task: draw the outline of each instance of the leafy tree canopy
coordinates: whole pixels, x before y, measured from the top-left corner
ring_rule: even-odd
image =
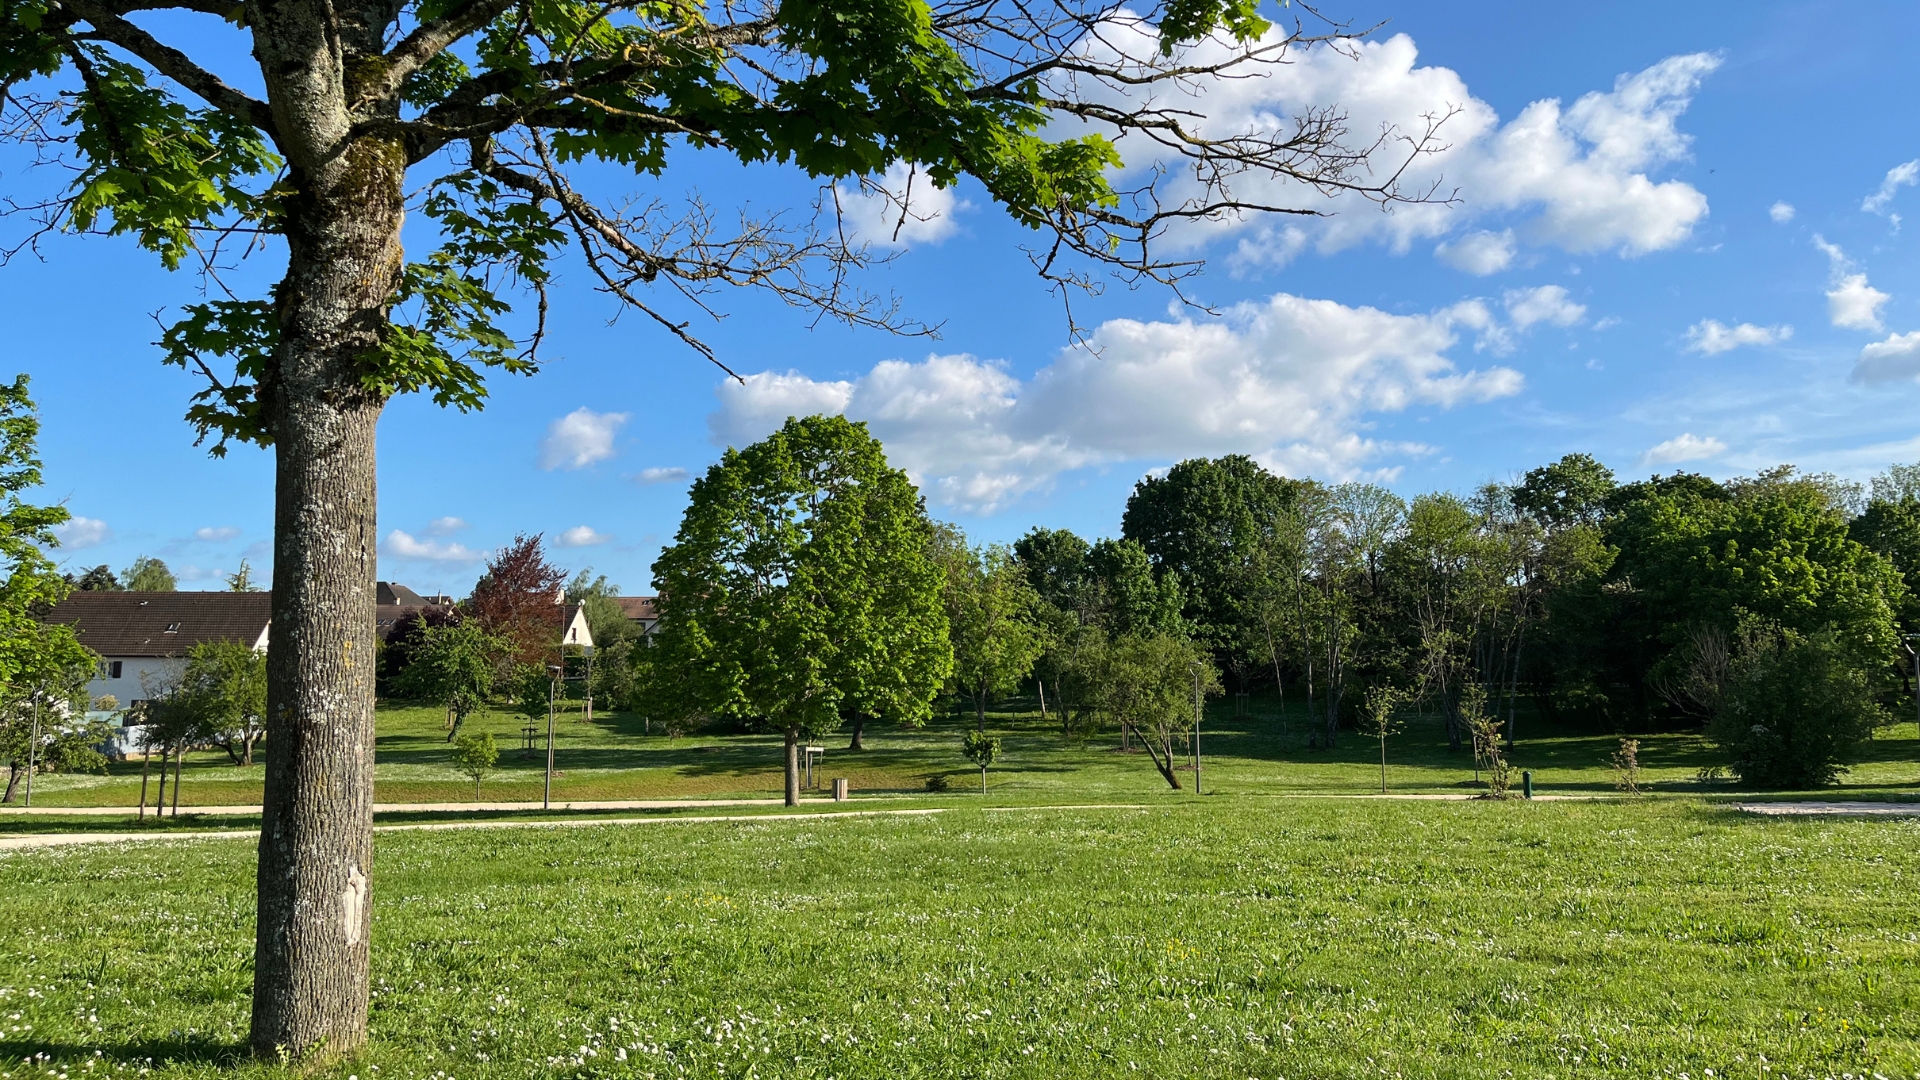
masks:
[[[1295,505],[1302,485],[1274,475],[1247,456],[1233,455],[1215,459],[1192,459],[1175,464],[1164,477],[1147,477],[1138,483],[1128,501],[1122,523],[1122,536],[1139,544],[1160,573],[1176,573],[1185,592],[1185,613],[1199,637],[1218,653],[1232,648],[1247,623],[1245,562],[1261,537],[1279,528],[1286,512]]]
[[[161,559],[141,555],[120,575],[127,591],[154,592],[169,592],[177,590],[177,582],[172,572]]]
[[[731,449],[694,484],[681,527],[654,565],[661,612],[654,668],[670,675],[655,681],[657,690],[678,695],[686,711],[734,717],[793,732],[830,732],[850,711],[916,725],[928,718],[932,699],[952,669],[953,656],[941,603],[942,571],[927,553],[932,532],[917,491],[862,425],[834,415],[791,419],[769,438],[742,449]]]

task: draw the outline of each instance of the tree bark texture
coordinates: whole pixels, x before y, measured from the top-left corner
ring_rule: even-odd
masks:
[[[276,454],[275,556],[269,656],[264,811],[259,853],[256,956],[251,1044],[256,1056],[329,1057],[356,1051],[367,1038],[371,911],[376,549],[375,428],[385,398],[361,384],[368,354],[378,345],[402,265],[400,234],[405,157],[397,144],[365,136],[310,164],[294,153],[286,220],[290,267],[276,294],[280,341],[262,391]]]
[[[788,727],[785,734],[784,791],[784,804],[789,807],[797,806],[800,788],[800,777],[798,729],[794,727]]]

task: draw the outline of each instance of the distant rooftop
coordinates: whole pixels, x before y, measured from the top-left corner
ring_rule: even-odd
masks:
[[[208,641],[238,641],[260,649],[266,645],[271,609],[270,592],[171,592],[77,591],[55,606],[43,621],[74,625],[80,642],[104,657],[158,657],[183,655],[196,644]]]

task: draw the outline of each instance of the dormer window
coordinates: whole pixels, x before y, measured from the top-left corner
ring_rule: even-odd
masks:
[[[168,624],[164,632],[167,633],[178,633],[180,629],[181,623],[177,621]]]

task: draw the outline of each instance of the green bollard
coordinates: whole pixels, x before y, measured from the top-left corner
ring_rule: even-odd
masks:
[[[1523,770],[1522,779],[1523,797],[1527,799],[1533,799],[1533,778],[1530,770]]]

